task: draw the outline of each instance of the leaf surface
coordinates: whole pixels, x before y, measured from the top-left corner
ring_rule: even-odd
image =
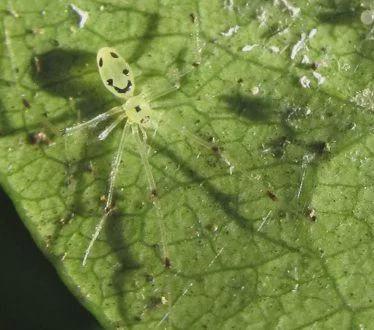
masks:
[[[74,5],[88,13],[88,20],[79,28],[80,18],[67,1],[18,1],[0,3],[2,42],[0,46],[0,179],[37,244],[54,265],[69,288],[106,328],[132,328],[145,329],[158,327],[193,328],[344,328],[369,327],[372,323],[374,262],[371,251],[373,236],[373,167],[374,139],[372,135],[374,103],[373,70],[373,28],[360,22],[360,14],[370,5],[361,1],[185,1],[177,5],[171,1],[77,1]],[[120,138],[120,130],[116,130],[107,140],[100,142],[96,139],[101,127],[62,137],[62,129],[93,117],[120,103],[103,86],[96,68],[95,53],[103,46],[115,47],[130,64],[135,75],[137,91],[158,93],[180,83],[180,89],[157,100],[154,110],[161,117],[156,135],[150,134],[150,162],[158,189],[160,212],[156,212],[150,200],[146,177],[132,136],[128,136],[115,194],[115,211],[108,220],[86,266],[82,268],[82,259],[92,234],[102,214],[111,162]],[[214,140],[223,152],[223,159],[196,144],[191,138],[178,134],[183,126],[206,141]],[[164,246],[168,251],[171,267],[166,269],[161,256]],[[235,166],[230,170],[224,160]],[[164,225],[165,237],[159,231]]]

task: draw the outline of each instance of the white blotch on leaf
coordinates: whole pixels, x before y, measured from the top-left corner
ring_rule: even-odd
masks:
[[[289,11],[292,17],[297,17],[300,13],[301,12],[300,8],[296,7],[292,5],[286,0],[274,0],[274,5],[277,5],[281,4]]]
[[[374,23],[374,10],[366,10],[364,11],[363,11],[360,18],[361,18],[361,22],[366,25],[370,25]]]
[[[71,7],[74,12],[78,15],[80,19],[79,24],[79,28],[83,28],[85,25],[89,17],[89,16],[88,12],[83,10],[79,8],[73,4],[70,4]]]
[[[243,53],[244,52],[248,52],[252,51],[255,47],[259,46],[258,44],[248,45],[250,44],[246,45],[242,48]]]
[[[303,55],[303,58],[301,62],[303,64],[310,64],[310,60],[308,56],[307,55]]]
[[[238,31],[240,27],[239,25],[234,25],[236,26],[231,27],[225,32],[221,32],[221,36],[222,35],[226,37],[230,37],[238,32]]]
[[[258,86],[253,86],[255,87],[252,87],[251,92],[253,96],[254,94],[254,96],[259,94],[260,90]]]
[[[355,96],[351,98],[351,101],[358,105],[359,106],[367,109],[371,111],[374,111],[374,90],[369,88],[366,88],[366,89],[356,92]]]
[[[308,37],[310,41],[313,37],[314,39],[314,37],[317,33],[317,29],[315,28],[313,28],[310,32],[308,36]]]
[[[272,53],[279,53],[280,51],[279,47],[275,46],[270,46],[269,48]]]
[[[307,37],[306,33],[304,33],[301,34],[301,38],[293,47],[291,53],[291,59],[294,60],[299,52],[304,48],[305,48],[307,40],[309,39],[310,41],[316,35],[317,31],[318,30],[314,28],[309,33]]]
[[[259,12],[258,13],[256,17],[260,24],[260,27],[262,27],[266,26],[267,18],[267,14],[264,8],[261,7]]]
[[[234,0],[224,0],[224,8],[229,11],[232,11],[234,6]]]
[[[313,72],[313,76],[317,79],[318,85],[322,85],[326,80],[326,78],[319,73],[315,71]]]
[[[303,76],[302,76],[299,81],[300,81],[301,86],[304,88],[310,88],[311,86],[311,81],[307,78],[309,77]]]

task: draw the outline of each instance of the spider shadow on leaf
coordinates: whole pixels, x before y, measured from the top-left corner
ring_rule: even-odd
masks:
[[[223,95],[221,98],[230,110],[247,120],[249,125],[254,125],[266,123],[274,127],[274,133],[263,139],[262,150],[255,151],[262,153],[265,151],[271,155],[275,164],[289,167],[289,173],[287,177],[282,176],[281,172],[274,172],[274,174],[267,174],[268,178],[263,182],[266,187],[265,181],[284,182],[281,186],[285,186],[289,185],[291,180],[293,186],[297,187],[302,179],[303,193],[300,197],[291,189],[284,191],[280,197],[278,204],[280,212],[286,213],[298,217],[302,217],[305,212],[305,207],[310,205],[315,187],[315,183],[320,163],[327,159],[327,155],[324,141],[314,137],[306,139],[302,137],[303,133],[293,126],[294,121],[307,121],[304,111],[296,111],[295,108],[282,105],[278,100],[264,97],[248,95],[237,92],[230,95]],[[304,155],[315,155],[311,163],[305,164]]]
[[[229,109],[241,117],[243,117],[256,122],[267,122],[271,120],[272,116],[271,107],[271,103],[267,100],[263,98],[247,95],[243,94],[239,92],[235,92],[231,95],[223,95],[219,98],[225,102],[228,109]]]
[[[40,89],[52,95],[67,99],[74,100],[73,115],[68,111],[64,111],[62,115],[51,119],[47,118],[51,125],[59,126],[60,122],[65,122],[73,117],[75,121],[78,116],[77,109],[83,118],[87,118],[103,111],[108,106],[105,101],[106,94],[101,87],[101,82],[97,76],[96,66],[94,60],[94,55],[89,52],[75,50],[57,49],[53,49],[48,52],[36,55],[31,60],[31,77]],[[69,222],[73,214],[80,214],[85,208],[81,201],[81,192],[80,188],[84,183],[84,177],[90,170],[88,161],[84,159],[73,158],[64,162],[65,171],[68,177],[65,183],[66,189],[68,189],[73,197],[73,199],[69,204],[64,216],[64,222]],[[79,141],[82,141],[84,145],[89,146],[93,142],[86,136],[79,136]],[[57,226],[53,237],[57,238],[63,226]],[[90,155],[89,149],[85,153]]]
[[[159,25],[160,19],[160,15],[156,13],[152,13],[147,17],[147,21],[146,25],[145,30],[140,39],[143,41],[139,42],[137,46],[133,52],[127,60],[130,64],[133,63],[146,53],[147,50],[150,46],[151,41],[155,38],[155,31],[157,31]]]
[[[71,99],[75,100],[75,105],[73,110],[80,110],[82,118],[89,118],[105,111],[108,107],[108,100],[111,102],[115,101],[102,87],[102,83],[98,74],[95,61],[94,62],[95,55],[88,52],[71,50],[55,49],[37,56],[38,60],[38,67],[33,64],[31,73],[33,80],[39,85],[41,89],[53,95],[61,97],[65,99]],[[87,176],[95,177],[95,169],[91,167],[91,163],[87,160],[103,154],[97,146],[100,142],[97,138],[89,139],[94,131],[87,130],[87,135],[79,135],[79,140],[83,139],[83,145],[85,145],[84,157],[70,159],[65,161],[64,165],[67,176],[65,186],[73,197],[68,206],[65,216],[65,220],[63,224],[57,226],[55,231],[52,236],[52,240],[58,239],[60,231],[62,231],[64,225],[69,223],[73,218],[75,214],[87,217],[100,217],[101,205],[95,209],[90,208],[82,202],[82,189],[87,183]],[[123,264],[135,264],[131,259],[131,257],[126,255],[123,259]],[[77,142],[76,137],[67,136],[62,138],[72,141]],[[66,110],[66,118],[59,118],[60,122],[72,117]],[[100,172],[109,173],[110,169],[110,163],[109,161],[106,170],[100,170]],[[102,183],[95,183],[99,190],[103,190]],[[104,182],[106,182],[106,176],[104,175]],[[58,124],[55,120],[52,124]],[[117,216],[113,215],[114,221]],[[73,117],[78,117],[75,113]],[[122,241],[126,238],[122,237]]]
[[[36,55],[38,64],[36,66],[34,58],[31,62],[31,77],[39,86],[43,90],[53,95],[68,99],[75,101],[75,108],[81,112],[83,118],[88,118],[96,114],[104,111],[107,107],[108,97],[97,74],[96,64],[94,60],[95,55],[89,52],[78,50],[54,49],[42,54]]]

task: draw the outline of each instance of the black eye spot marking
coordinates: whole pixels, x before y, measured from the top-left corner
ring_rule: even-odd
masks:
[[[113,86],[113,79],[109,79],[108,78],[107,83],[109,86]]]
[[[146,123],[150,120],[150,116],[146,116],[140,120],[140,124],[141,122],[142,124]]]
[[[113,87],[117,92],[123,94],[121,93],[126,93],[131,90],[132,84],[132,83],[129,79],[127,85],[125,88],[120,88],[116,86],[113,86]]]
[[[110,52],[111,56],[114,58],[118,58],[119,57],[116,53],[112,52]]]
[[[139,112],[141,111],[141,108],[138,104],[135,108],[136,111]]]
[[[102,67],[103,65],[103,60],[101,57],[99,60],[99,67]]]
[[[124,68],[123,73],[124,75],[128,76],[129,72],[129,70],[125,69]]]

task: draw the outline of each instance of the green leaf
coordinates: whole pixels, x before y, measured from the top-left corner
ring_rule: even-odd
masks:
[[[73,4],[89,14],[87,22],[79,29],[79,17],[67,1],[19,0],[0,3],[2,43],[0,47],[0,180],[39,247],[53,264],[68,287],[106,328],[243,328],[367,328],[373,323],[374,261],[371,253],[374,217],[372,176],[374,145],[373,26],[362,24],[359,15],[370,6],[368,1],[185,1],[178,4],[172,1],[78,1]],[[115,209],[94,247],[86,267],[82,267],[82,259],[92,234],[102,215],[111,161],[119,142],[120,130],[116,130],[104,143],[97,140],[98,128],[63,137],[60,130],[105,111],[120,103],[103,87],[96,68],[95,53],[103,46],[114,46],[130,64],[136,75],[136,89],[160,92],[179,82],[182,88],[157,101],[157,111],[162,117],[157,133],[149,141],[154,151],[149,158],[158,189],[160,213],[152,206],[144,171],[131,134],[128,138],[115,193]],[[183,126],[205,140],[214,139],[234,168],[231,173],[225,161],[177,132]],[[161,250],[168,249],[171,267],[165,269]],[[160,223],[165,227],[165,240],[160,233]]]

